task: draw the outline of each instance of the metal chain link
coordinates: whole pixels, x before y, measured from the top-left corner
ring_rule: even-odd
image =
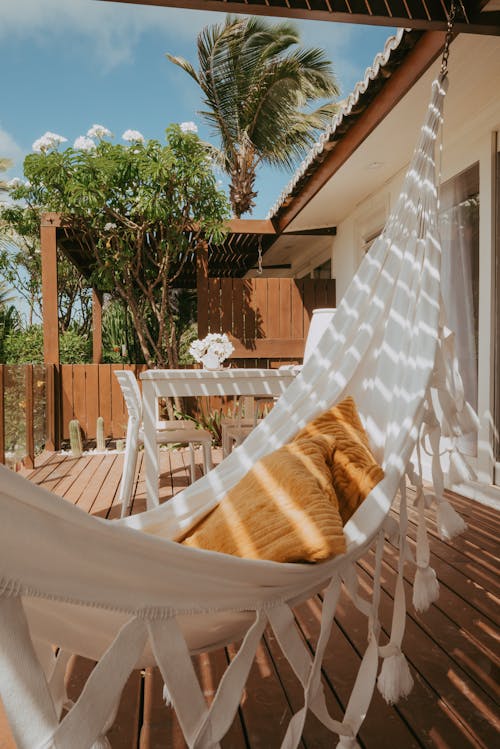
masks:
[[[442,77],[446,77],[448,70],[448,66],[449,50],[451,42],[453,39],[453,28],[457,9],[456,7],[455,0],[452,0],[447,20],[447,28],[444,47],[443,51],[440,71]]]
[[[259,275],[263,273],[262,260],[262,235],[259,235],[258,246],[258,267],[257,271]]]

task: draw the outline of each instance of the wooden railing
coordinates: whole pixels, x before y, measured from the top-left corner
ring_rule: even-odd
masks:
[[[127,427],[128,415],[119,384],[112,371],[119,369],[130,369],[138,376],[140,372],[146,369],[146,365],[96,364],[84,364],[80,365],[60,365],[61,421],[61,436],[63,440],[69,439],[69,423],[73,418],[79,421],[85,440],[93,440],[96,436],[96,426],[98,417],[103,417],[105,437],[115,439],[124,437]]]
[[[35,456],[44,449],[57,450],[69,442],[69,422],[76,418],[80,425],[84,441],[92,444],[96,437],[97,419],[101,416],[104,421],[104,435],[107,440],[123,439],[126,434],[128,414],[119,384],[113,373],[116,369],[131,369],[138,377],[147,365],[95,364],[77,365],[0,365],[0,462],[16,469],[22,466],[33,467]],[[196,398],[184,398],[184,410],[192,416],[199,418],[201,414],[233,407],[229,399],[212,396],[202,406]],[[272,362],[261,359],[258,366],[269,366]],[[244,359],[239,365],[247,366],[253,363]]]
[[[0,461],[12,465],[33,465],[35,454],[44,447],[49,450],[58,449],[69,437],[69,422],[78,419],[85,441],[95,440],[98,416],[104,419],[104,431],[106,439],[119,439],[125,437],[128,416],[122,393],[113,371],[124,367],[120,364],[84,364],[80,365],[0,365]],[[200,338],[210,332],[228,332],[234,344],[233,366],[254,367],[272,367],[301,361],[313,308],[335,306],[335,281],[327,279],[281,279],[265,278],[251,279],[211,278],[206,280],[205,304],[198,320]],[[208,411],[227,407],[223,398],[211,398],[207,405]],[[198,406],[188,398],[184,405],[188,412],[196,415]],[[146,365],[125,365],[138,376]]]

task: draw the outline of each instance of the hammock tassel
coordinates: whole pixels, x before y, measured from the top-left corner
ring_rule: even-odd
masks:
[[[420,613],[426,611],[430,606],[434,602],[439,598],[439,585],[435,571],[432,567],[428,566],[423,567],[417,566],[413,587],[413,596],[412,600],[415,610]]]
[[[396,648],[394,653],[386,657],[383,662],[382,668],[377,680],[377,686],[381,694],[388,704],[395,704],[399,699],[407,697],[412,690],[414,682],[406,658],[400,648]]]
[[[447,500],[440,499],[436,498],[436,518],[439,537],[443,540],[451,540],[465,531],[467,527],[466,523]]]
[[[422,489],[419,489],[417,493],[418,524],[417,529],[416,563],[417,567],[414,579],[412,600],[415,610],[420,613],[425,611],[439,598],[439,585],[435,571],[430,565],[430,550],[426,523],[425,510],[428,506],[428,499],[430,495],[425,495]]]

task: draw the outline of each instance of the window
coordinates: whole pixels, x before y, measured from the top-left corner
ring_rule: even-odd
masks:
[[[441,188],[439,221],[442,246],[442,291],[448,324],[455,334],[456,353],[464,386],[465,396],[473,408],[477,409],[478,353],[478,306],[479,284],[479,164],[475,165],[445,183]],[[469,440],[466,451],[474,455],[477,449],[476,440]]]
[[[362,252],[361,259],[370,249],[372,245],[378,237],[383,232],[383,226],[363,237],[363,241],[361,251]]]
[[[332,272],[331,264],[331,259],[328,260],[319,265],[312,270],[310,276],[313,279],[332,279],[331,270]]]

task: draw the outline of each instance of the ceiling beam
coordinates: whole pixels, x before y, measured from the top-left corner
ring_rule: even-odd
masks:
[[[274,235],[276,234],[276,230],[271,220],[267,219],[260,220],[256,219],[244,219],[232,218],[229,222],[229,227],[232,234],[247,234]]]
[[[325,10],[311,9],[305,2],[303,7],[287,7],[286,3],[282,6],[270,4],[270,0],[255,0],[251,2],[230,0],[99,0],[107,2],[116,2],[207,11],[215,11],[225,13],[251,15],[276,16],[285,18],[300,19],[380,26],[408,28],[429,31],[446,31],[446,19],[441,5],[440,18],[432,18],[411,17],[410,13],[402,16],[386,14],[380,15],[368,11],[361,13],[340,12],[328,10],[328,4],[325,2]],[[494,11],[480,13],[476,10],[466,23],[458,19],[454,27],[457,33],[468,33],[494,35],[500,35],[500,13]],[[485,2],[481,0],[473,5],[479,10]],[[398,3],[398,8],[402,7],[402,3]],[[408,7],[405,2],[403,7]]]

